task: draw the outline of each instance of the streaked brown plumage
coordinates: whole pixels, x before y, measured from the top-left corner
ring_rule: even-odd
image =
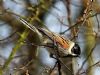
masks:
[[[30,29],[35,32],[40,36],[44,35],[43,34],[47,36],[51,41],[57,44],[58,48],[58,52],[62,55],[67,56],[68,55],[75,56],[79,56],[80,54],[80,49],[79,45],[73,42],[68,39],[67,39],[64,37],[56,33],[50,31],[45,28],[37,28],[26,21],[24,19],[20,18],[20,22],[21,22]],[[52,52],[54,52],[53,50]],[[49,43],[49,42],[48,41],[48,43]]]

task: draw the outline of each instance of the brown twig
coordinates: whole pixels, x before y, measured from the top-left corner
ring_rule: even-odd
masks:
[[[89,15],[89,14],[92,10],[91,11],[92,2],[86,4],[88,4],[88,5],[86,9],[85,8],[84,13],[82,17],[78,19],[76,23],[71,26],[66,30],[60,33],[61,34],[63,34],[75,27],[79,25],[81,26],[85,24],[84,23],[86,22],[86,20],[97,15],[98,14],[100,14],[100,13],[97,13],[93,15]]]

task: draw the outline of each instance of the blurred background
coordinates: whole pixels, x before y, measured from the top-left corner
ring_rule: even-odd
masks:
[[[53,32],[60,34],[79,44],[81,48],[81,53],[80,57],[63,58],[61,59],[63,63],[62,65],[61,63],[61,75],[73,75],[70,73],[74,73],[74,75],[96,75],[100,74],[100,24],[100,0],[0,0],[0,75],[60,75],[57,69],[58,68],[57,66],[53,69],[56,62],[55,58],[51,58],[47,48],[39,46],[33,45],[34,44],[39,44],[41,40],[40,40],[38,35],[26,27],[19,21],[17,16],[21,17],[27,20],[29,23],[38,27],[44,27],[48,29]],[[67,69],[70,68],[71,72]],[[68,68],[65,67],[67,66]]]

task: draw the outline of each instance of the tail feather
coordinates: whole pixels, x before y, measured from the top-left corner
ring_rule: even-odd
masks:
[[[20,18],[20,22],[24,24],[23,25],[27,26],[28,28],[35,32],[37,31],[37,29],[26,21],[24,19]]]
[[[43,36],[42,35],[35,26],[32,25],[26,21],[24,19],[20,18],[20,22],[24,24],[22,25],[24,25],[34,32],[36,32],[39,36]]]
[[[44,28],[37,28],[26,21],[24,19],[20,18],[20,22],[24,24],[22,25],[24,25],[34,32],[35,32],[39,35],[42,36],[42,34],[46,35],[48,37],[52,40],[53,40],[53,33],[48,30]]]

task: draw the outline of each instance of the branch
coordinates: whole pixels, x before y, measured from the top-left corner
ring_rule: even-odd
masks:
[[[80,72],[83,68],[83,67],[89,58],[93,52],[97,44],[95,43],[94,47],[91,49],[91,51],[87,57],[83,62],[81,67],[76,74],[77,75],[81,75],[79,74]]]

